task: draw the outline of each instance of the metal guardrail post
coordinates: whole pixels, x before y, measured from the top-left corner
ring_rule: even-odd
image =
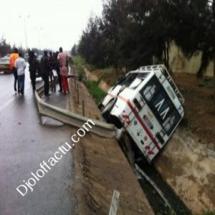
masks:
[[[79,92],[79,83],[77,81],[76,85],[77,84],[76,88],[77,94],[77,103],[79,106],[80,101]]]
[[[82,102],[82,115],[85,116],[85,103],[83,99]]]

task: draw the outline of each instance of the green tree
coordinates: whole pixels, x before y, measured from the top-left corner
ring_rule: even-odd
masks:
[[[9,45],[3,37],[0,41],[0,57],[3,56],[4,56],[10,53],[11,49],[10,43]]]
[[[105,64],[105,55],[104,40],[102,28],[102,20],[97,17],[95,19],[91,18],[89,21],[87,29],[83,32],[82,36],[80,41],[78,50],[81,55],[84,56],[88,63],[93,64],[97,66],[104,66]]]
[[[202,59],[200,68],[198,72],[198,77],[202,77],[209,61],[215,57],[215,5],[214,1],[198,0],[146,0],[142,1],[138,0],[105,0],[103,7],[103,13],[101,18],[90,19],[88,27],[83,33],[82,37],[79,44],[79,50],[89,63],[99,66],[107,66],[111,65],[117,68],[126,66],[129,69],[136,68],[140,66],[153,63],[152,60],[155,56],[159,63],[164,63],[168,68],[169,64],[169,47],[171,42],[175,41],[177,45],[181,48],[186,56],[190,57],[198,51],[202,51]]]

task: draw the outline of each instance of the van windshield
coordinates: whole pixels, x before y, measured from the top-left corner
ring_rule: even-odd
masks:
[[[117,81],[116,85],[122,85],[127,87],[131,85],[135,80],[135,79],[139,79],[137,81],[138,85],[136,84],[133,85],[137,85],[135,88],[147,77],[149,73],[131,73],[126,76],[121,78]],[[130,86],[133,88],[135,87]]]
[[[136,77],[132,83],[131,83],[129,87],[133,89],[135,89],[144,81],[142,80],[146,80],[145,79],[148,75],[150,73],[138,73]]]
[[[117,81],[116,85],[120,85],[129,86],[133,81],[136,77],[138,75],[135,73],[130,73],[132,74],[128,74],[127,76],[121,78]]]

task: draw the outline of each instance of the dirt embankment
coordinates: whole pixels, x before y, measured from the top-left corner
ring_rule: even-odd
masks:
[[[118,145],[117,141],[114,139],[108,139],[99,137],[92,134],[87,134],[77,145],[73,152],[75,164],[76,177],[73,191],[77,199],[76,207],[77,214],[95,214],[104,215],[108,214],[114,189],[120,192],[118,215],[119,214],[123,214],[127,215],[132,214],[146,214],[148,215],[153,214],[152,210],[132,170]],[[100,115],[99,111],[84,85],[80,83],[79,86],[79,100],[84,100],[85,106],[85,115],[92,118],[94,117],[99,119]],[[81,113],[82,107],[81,108],[82,101],[77,104],[72,104],[69,106],[73,107],[76,112]],[[78,102],[74,90],[71,99],[71,103]],[[73,85],[71,89],[75,89]]]
[[[194,214],[200,214],[204,211],[211,210],[215,210],[215,152],[207,148],[207,146],[200,143],[196,137],[196,136],[186,129],[180,127],[177,131],[172,139],[156,162],[156,166],[163,177],[170,185],[185,203],[187,207],[191,209]]]

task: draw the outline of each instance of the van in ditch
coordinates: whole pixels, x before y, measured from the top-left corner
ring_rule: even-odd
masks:
[[[178,126],[184,115],[184,109],[183,107],[184,99],[164,65],[153,65],[151,66],[144,66],[136,70],[129,72],[122,78],[109,90],[100,107],[102,111],[103,116],[107,122],[114,123],[116,127],[120,129],[123,128],[132,139],[144,157],[150,162],[156,157],[169,140]]]

